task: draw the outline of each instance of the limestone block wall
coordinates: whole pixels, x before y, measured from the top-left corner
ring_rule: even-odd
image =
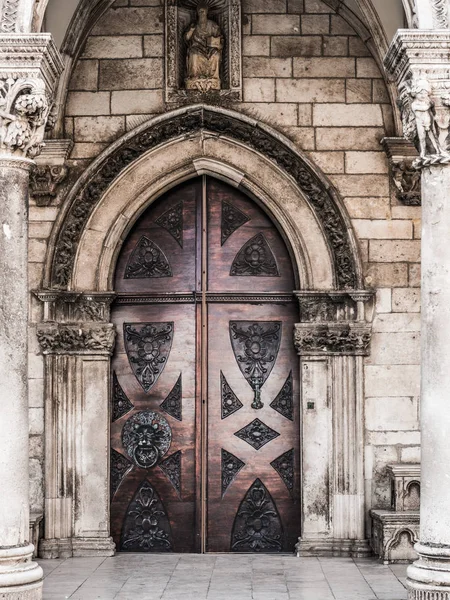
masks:
[[[349,24],[320,0],[243,0],[243,102],[235,104],[232,108],[258,118],[288,136],[329,178],[343,198],[359,240],[367,286],[377,290],[372,353],[365,366],[366,471],[367,493],[372,508],[389,507],[389,479],[386,469],[387,463],[419,461],[419,411],[420,209],[401,205],[395,197],[388,173],[388,165],[380,144],[382,137],[395,135],[390,99],[382,76],[366,45]],[[71,159],[72,173],[78,173],[115,139],[153,115],[164,112],[164,14],[159,0],[118,0],[93,28],[70,80],[65,119],[65,137],[74,141]],[[31,297],[30,360],[30,388],[32,487],[32,508],[42,507],[43,416],[43,367],[35,339],[33,324],[41,319],[40,304]],[[41,286],[43,263],[53,222],[64,199],[60,196],[53,206],[42,208],[32,205],[30,211],[30,288]]]

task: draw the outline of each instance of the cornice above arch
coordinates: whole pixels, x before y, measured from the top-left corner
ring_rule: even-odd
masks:
[[[233,140],[272,161],[292,179],[307,199],[321,227],[332,257],[336,289],[353,289],[362,287],[362,274],[357,247],[348,216],[339,197],[330,184],[296,148],[289,140],[268,126],[233,111],[201,105],[175,110],[153,119],[143,124],[117,141],[108,149],[89,167],[69,194],[66,213],[60,220],[54,243],[55,248],[48,280],[49,285],[57,289],[68,289],[71,283],[73,266],[81,237],[91,215],[105,193],[115,180],[132,164],[149,151],[178,139],[203,131]]]

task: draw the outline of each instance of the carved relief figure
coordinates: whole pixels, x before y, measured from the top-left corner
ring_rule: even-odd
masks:
[[[200,2],[197,8],[198,19],[197,23],[192,23],[185,34],[185,40],[187,44],[187,68],[186,89],[195,90],[205,92],[212,90],[221,90],[221,85],[220,70],[222,59],[222,52],[224,39],[220,28],[215,22],[208,18],[209,7],[205,2]]]
[[[421,157],[427,156],[427,139],[431,142],[436,154],[440,154],[441,150],[434,130],[435,125],[433,112],[434,104],[430,98],[430,94],[431,90],[430,85],[426,80],[417,80],[411,89],[411,94],[412,100],[411,105],[411,109],[415,117]]]

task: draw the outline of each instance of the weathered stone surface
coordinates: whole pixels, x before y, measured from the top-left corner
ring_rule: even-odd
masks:
[[[282,101],[282,99],[305,103],[324,102],[336,102],[345,100],[345,81],[341,79],[332,80],[319,78],[310,80],[296,79],[279,79],[276,83],[276,97],[278,102]]]
[[[374,262],[417,262],[420,258],[420,241],[405,241],[387,240],[382,242],[374,241],[370,243],[369,259]]]
[[[123,117],[77,117],[75,120],[75,141],[80,142],[89,142],[94,138],[97,142],[102,141],[111,141],[120,135],[125,132],[125,123]]]
[[[412,223],[409,221],[395,221],[360,219],[352,221],[359,237],[371,239],[412,239]]]
[[[158,7],[140,7],[135,8],[119,8],[107,11],[96,24],[92,31],[92,35],[129,35],[158,33],[162,35],[163,31],[162,8]]]
[[[296,57],[293,62],[293,76],[299,78],[318,78],[322,77],[335,78],[351,78],[355,76],[355,58],[302,58]]]
[[[243,77],[292,77],[292,59],[288,58],[276,58],[254,57],[243,57]]]
[[[376,128],[370,128],[366,127],[362,129],[358,127],[322,127],[317,129],[317,150],[379,150],[380,146],[380,142],[384,134],[384,130],[380,127]]]
[[[274,57],[280,57],[284,58],[304,56],[321,56],[322,52],[322,40],[320,36],[273,36],[271,39],[271,55]]]
[[[300,30],[300,18],[295,15],[289,15],[285,14],[281,15],[274,14],[266,15],[259,15],[257,14],[252,16],[252,33],[257,34],[269,34],[273,35],[288,34],[299,34]]]
[[[376,105],[354,104],[347,106],[343,104],[338,104],[316,104],[314,107],[314,126],[335,126],[339,127],[346,126],[350,127],[365,126],[370,127],[383,126],[383,119],[380,107]]]
[[[112,61],[110,60],[100,60],[99,90],[128,90],[151,89],[161,88],[163,83],[163,64],[162,59],[156,58],[147,58],[143,59],[125,60],[120,59]]]
[[[388,165],[386,155],[381,152],[356,152],[352,151],[346,153],[346,173],[359,174],[369,173],[378,174],[388,174]]]
[[[251,36],[245,35],[247,36],[243,36],[243,56],[269,56],[271,53],[271,40],[270,36]]]
[[[116,36],[111,35],[107,36],[92,36],[88,37],[82,57],[85,58],[107,59],[124,58],[139,58],[143,56],[142,45],[142,37],[135,35],[126,35]]]
[[[113,91],[111,97],[111,114],[137,114],[141,113],[145,114],[161,112],[164,110],[163,97],[162,92],[158,90],[140,90],[136,91]]]

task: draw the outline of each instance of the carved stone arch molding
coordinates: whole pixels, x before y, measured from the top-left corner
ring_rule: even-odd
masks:
[[[342,201],[323,175],[286,138],[261,123],[229,110],[198,105],[159,116],[119,139],[90,166],[72,190],[53,232],[52,252],[48,257],[45,289],[35,293],[44,304],[44,322],[38,326],[38,337],[45,360],[46,453],[45,534],[41,552],[44,557],[106,555],[114,551],[109,532],[109,498],[108,479],[109,451],[110,359],[114,346],[114,328],[109,319],[109,307],[114,298],[112,283],[118,251],[132,226],[149,205],[171,187],[190,178],[205,174],[222,179],[247,193],[273,217],[290,248],[298,273],[297,291],[293,291],[299,300],[299,317],[294,340],[301,366],[302,454],[304,488],[300,507],[304,528],[297,552],[360,556],[370,551],[364,533],[363,414],[363,359],[369,353],[370,325],[366,319],[372,294],[361,289],[362,272],[357,245]]]
[[[342,290],[360,289],[362,285],[362,271],[357,243],[346,210],[340,197],[325,177],[287,138],[266,125],[239,113],[221,108],[197,105],[172,111],[148,121],[118,140],[89,167],[71,191],[66,203],[66,208],[56,224],[53,242],[54,251],[48,258],[45,287],[63,290],[77,287],[75,264],[88,223],[94,218],[106,196],[114,186],[121,186],[129,171],[147,156],[156,157],[162,149],[199,136],[202,142],[195,158],[208,158],[204,139],[211,150],[210,158],[233,165],[232,147],[240,148],[254,158],[259,157],[274,171],[280,174],[284,182],[294,186],[299,197],[305,200],[316,222],[320,226],[327,249],[325,254],[331,259],[332,281],[322,285]],[[250,190],[264,178],[264,172],[253,172],[249,169],[242,176],[238,184]],[[308,234],[305,226],[294,218],[289,225],[299,240]],[[312,289],[321,282],[312,280],[305,264],[301,287]],[[268,209],[278,213],[283,202],[279,196]],[[98,281],[93,289],[106,290],[104,281]],[[194,154],[188,153],[184,160],[185,164]],[[301,263],[300,251],[295,258]],[[176,160],[178,153],[174,148],[173,156]],[[299,243],[291,240],[291,248]],[[236,160],[237,172],[241,160]],[[230,180],[236,180],[237,175],[231,175]],[[266,189],[270,189],[270,183],[265,183]],[[288,214],[285,206],[282,211]]]

